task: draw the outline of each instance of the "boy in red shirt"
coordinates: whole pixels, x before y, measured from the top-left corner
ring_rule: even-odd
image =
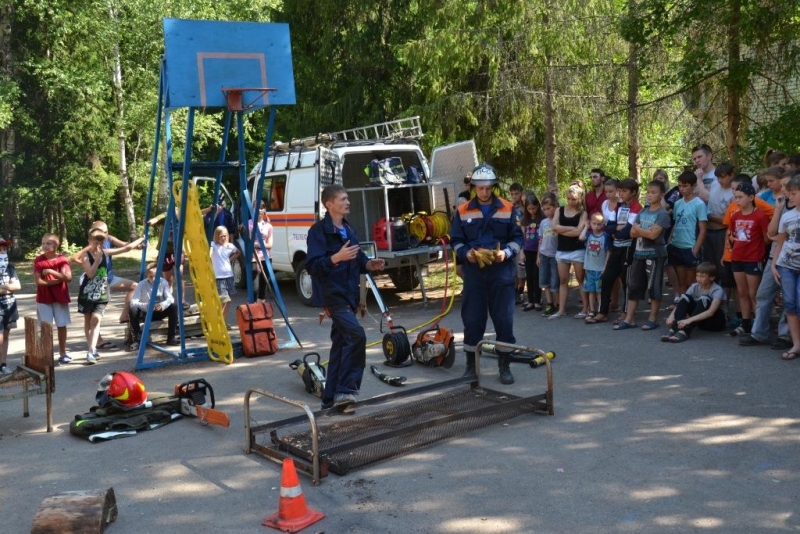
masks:
[[[765,246],[768,241],[767,233],[770,220],[765,213],[755,207],[754,199],[756,192],[751,184],[743,183],[738,185],[734,194],[734,201],[740,209],[731,216],[727,238],[731,245],[731,264],[736,286],[742,320],[741,326],[731,331],[730,335],[749,334],[752,327],[752,313],[756,306],[756,295],[764,266]]]
[[[37,289],[36,295],[37,317],[39,322],[56,323],[60,357],[58,361],[61,365],[69,363],[73,360],[68,356],[66,347],[67,337],[67,326],[71,323],[69,306],[70,298],[68,284],[72,279],[72,275],[68,259],[57,252],[60,244],[59,238],[54,234],[48,233],[43,236],[41,246],[44,253],[34,258],[34,279]]]

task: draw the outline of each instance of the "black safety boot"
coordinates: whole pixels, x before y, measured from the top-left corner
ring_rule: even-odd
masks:
[[[464,372],[463,377],[476,377],[475,362],[475,352],[465,352],[466,356],[466,367]]]
[[[505,354],[498,355],[499,369],[499,377],[502,384],[508,385],[513,384],[515,380],[510,370],[510,366],[509,355]]]

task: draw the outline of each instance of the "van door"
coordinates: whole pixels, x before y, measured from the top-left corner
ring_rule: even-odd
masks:
[[[446,183],[449,197],[449,208],[455,208],[457,194],[468,188],[463,181],[464,177],[478,165],[478,159],[474,140],[469,140],[435,148],[432,153],[431,168],[431,181]],[[447,204],[444,197],[443,187],[435,187],[435,200],[437,209],[443,209]]]

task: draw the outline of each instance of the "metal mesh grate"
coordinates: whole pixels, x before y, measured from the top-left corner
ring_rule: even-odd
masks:
[[[525,413],[546,409],[542,396],[523,398],[482,388],[471,389],[468,383],[450,390],[384,410],[347,419],[338,418],[330,424],[318,419],[320,456],[328,463],[330,470],[338,474],[345,474],[353,469],[414,451],[439,441],[508,420]],[[269,435],[273,447],[289,451],[306,460],[311,460],[312,440],[310,430],[298,424],[273,430]]]

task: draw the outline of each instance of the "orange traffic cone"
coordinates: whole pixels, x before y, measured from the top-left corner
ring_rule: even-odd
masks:
[[[281,485],[278,511],[266,519],[262,525],[290,533],[295,533],[324,518],[325,514],[307,507],[292,458],[286,458],[283,462]]]

